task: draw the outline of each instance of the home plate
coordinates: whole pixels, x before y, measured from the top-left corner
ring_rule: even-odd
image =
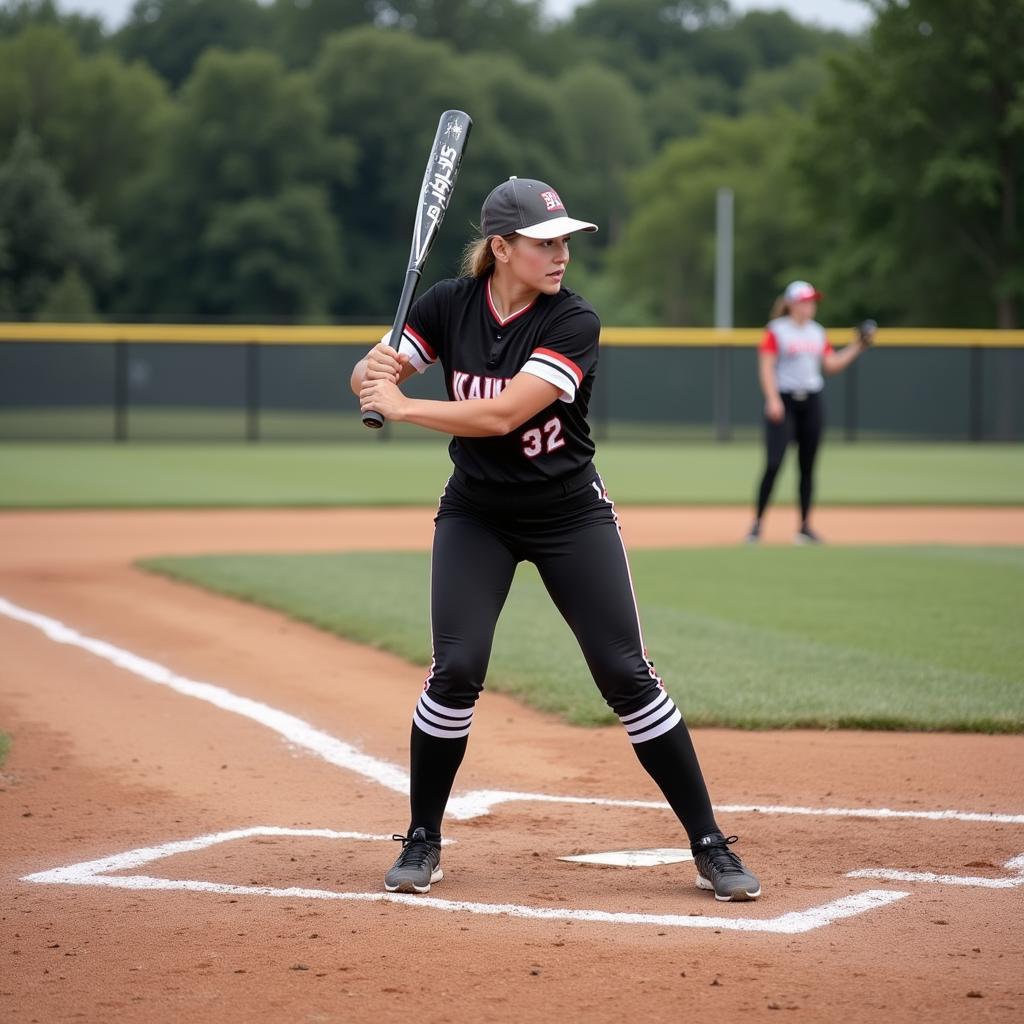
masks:
[[[628,867],[646,867],[677,863],[693,860],[690,849],[661,848],[657,849],[626,851],[615,851],[559,857],[560,861]]]

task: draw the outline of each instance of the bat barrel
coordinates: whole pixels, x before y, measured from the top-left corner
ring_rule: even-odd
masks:
[[[445,111],[440,117],[421,185],[405,282],[397,310],[390,338],[390,344],[397,349],[400,344],[421,272],[448,207],[472,124],[472,120],[466,112],[454,109]],[[374,411],[363,414],[363,422],[367,427],[378,428],[383,425],[383,418]]]

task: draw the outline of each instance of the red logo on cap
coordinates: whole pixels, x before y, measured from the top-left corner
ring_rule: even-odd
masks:
[[[541,197],[544,201],[548,211],[561,210],[565,209],[558,195],[554,190],[546,191],[540,193]]]

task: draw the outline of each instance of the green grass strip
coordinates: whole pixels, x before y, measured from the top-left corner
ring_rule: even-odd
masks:
[[[634,552],[631,558],[648,650],[691,725],[716,725],[755,729],[801,727],[1024,732],[1024,632],[1019,627],[1020,596],[1024,587],[1024,549],[914,548],[840,548],[798,549],[769,547]],[[266,606],[324,629],[394,653],[424,667],[429,663],[428,557],[418,552],[198,557],[149,560],[146,568]],[[521,566],[498,628],[487,685],[575,724],[601,724],[615,720],[600,698],[570,632],[550,602],[533,566]]]
[[[0,767],[2,767],[5,761],[11,745],[10,737],[4,733],[0,733]]]
[[[451,469],[444,438],[416,442],[371,440],[331,444],[94,444],[0,443],[0,508],[434,505]],[[827,442],[819,461],[817,496],[821,504],[889,505],[893,504],[1024,505],[1024,445],[833,444]],[[751,504],[762,465],[761,446],[747,442],[693,444],[610,442],[599,445],[597,464],[615,500],[624,504]],[[775,488],[776,501],[789,505],[796,495],[795,457],[791,452]]]

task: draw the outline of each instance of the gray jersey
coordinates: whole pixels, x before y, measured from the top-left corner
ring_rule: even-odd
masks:
[[[768,324],[758,351],[777,355],[776,380],[779,393],[815,393],[821,391],[824,385],[821,369],[822,358],[833,351],[821,323],[812,320],[800,325],[787,316],[772,320]]]

